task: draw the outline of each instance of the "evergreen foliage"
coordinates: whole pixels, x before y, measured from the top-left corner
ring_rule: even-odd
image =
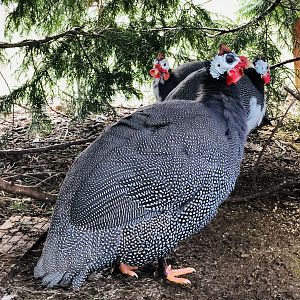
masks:
[[[100,0],[96,2],[91,0],[30,0],[2,0],[4,4],[10,12],[6,21],[5,33],[8,40],[16,32],[25,35],[36,34],[42,38],[50,36],[49,41],[41,42],[37,41],[19,48],[23,58],[18,70],[18,74],[28,74],[28,80],[9,94],[0,97],[0,113],[10,113],[13,104],[23,104],[31,110],[33,126],[48,126],[45,110],[49,102],[56,97],[62,100],[71,115],[81,118],[90,112],[102,112],[112,110],[111,103],[116,93],[122,93],[124,97],[129,98],[134,95],[138,97],[143,96],[135,83],[144,83],[151,80],[148,74],[157,51],[164,50],[167,57],[174,57],[176,64],[185,62],[192,58],[202,60],[213,56],[220,42],[224,42],[235,51],[252,57],[263,52],[271,64],[279,62],[282,44],[292,49],[292,36],[293,22],[299,15],[299,2],[295,0],[271,1],[241,1],[242,5],[240,24],[249,22],[249,26],[241,26],[234,31],[229,30],[240,26],[229,20],[215,20],[214,16],[193,1],[165,0],[146,1],[132,0]],[[276,100],[278,96],[279,87],[286,76],[286,72],[282,72],[282,67],[272,71],[274,79],[269,94]],[[0,49],[0,63],[5,64],[6,49]],[[264,16],[264,13],[273,2],[278,2],[277,6]],[[278,36],[278,40],[271,38],[275,32]]]

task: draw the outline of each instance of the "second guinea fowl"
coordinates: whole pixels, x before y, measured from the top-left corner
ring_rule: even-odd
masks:
[[[247,133],[248,133],[255,128],[260,125],[265,115],[267,105],[265,99],[264,84],[268,84],[270,79],[269,76],[269,70],[267,62],[265,62],[263,58],[259,57],[254,60],[254,66],[246,68],[244,71],[245,76],[244,76],[236,83],[237,91],[242,100],[247,116]],[[199,91],[199,84],[204,80],[206,76],[202,68],[190,74],[182,81],[178,84],[177,88],[171,91],[166,98],[165,101],[178,100],[195,100]],[[261,67],[258,70],[254,69],[257,64]]]
[[[168,61],[162,52],[159,52],[157,58],[154,62],[152,72],[156,74],[153,84],[154,94],[158,102],[175,99],[196,100],[198,90],[202,79],[201,77],[203,73],[200,71],[204,68],[209,68],[211,62],[207,61],[194,61],[182,64],[174,69],[170,69]],[[249,132],[260,125],[271,125],[270,121],[266,115],[266,105],[264,93],[264,84],[268,84],[270,81],[270,75],[269,66],[263,57],[259,56],[254,61],[253,66],[246,69],[245,72],[246,77],[244,77],[237,83],[238,91],[242,97],[243,103],[247,112],[248,124]],[[230,50],[227,46],[222,45],[222,52],[230,52]],[[179,84],[181,89],[176,89],[176,93],[174,90]],[[163,75],[168,73],[167,78]]]

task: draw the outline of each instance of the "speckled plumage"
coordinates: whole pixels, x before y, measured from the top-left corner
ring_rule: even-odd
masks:
[[[35,277],[42,278],[43,283],[51,287],[58,284],[69,284],[78,289],[90,272],[110,266],[117,258],[129,265],[140,266],[159,257],[164,257],[177,247],[179,242],[202,229],[216,213],[218,207],[227,197],[232,190],[239,172],[246,132],[246,115],[235,86],[227,87],[223,80],[214,80],[203,70],[203,82],[201,94],[196,101],[173,101],[158,103],[142,109],[111,126],[84,151],[74,163],[62,186],[42,255],[35,269]]]

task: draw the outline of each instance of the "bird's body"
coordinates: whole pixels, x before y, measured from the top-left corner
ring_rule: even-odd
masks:
[[[179,242],[202,229],[216,213],[218,207],[227,197],[232,190],[239,172],[247,130],[245,109],[234,85],[227,86],[224,80],[213,79],[204,69],[201,93],[196,101],[171,101],[159,103],[139,110],[130,116],[124,118],[109,128],[79,156],[67,176],[62,186],[42,255],[35,269],[35,276],[41,278],[45,285],[70,284],[74,287],[79,287],[91,271],[102,269],[113,264],[117,259],[125,264],[139,266],[159,258],[164,257],[177,247]]]

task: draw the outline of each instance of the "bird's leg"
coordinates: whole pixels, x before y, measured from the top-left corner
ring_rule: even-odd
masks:
[[[191,284],[191,282],[187,279],[179,277],[176,277],[183,275],[195,272],[196,270],[193,268],[187,267],[189,268],[177,269],[173,269],[172,271],[171,265],[167,265],[165,259],[163,258],[158,258],[158,273],[161,274],[163,273],[169,281],[181,284]]]
[[[166,274],[165,275],[165,270],[167,266],[166,259],[161,257],[158,257],[158,267],[156,271],[157,276],[165,276]]]
[[[127,265],[121,262],[120,262],[119,266],[118,266],[121,273],[126,275],[138,278],[138,275],[133,271],[138,269],[138,267],[132,266]]]

